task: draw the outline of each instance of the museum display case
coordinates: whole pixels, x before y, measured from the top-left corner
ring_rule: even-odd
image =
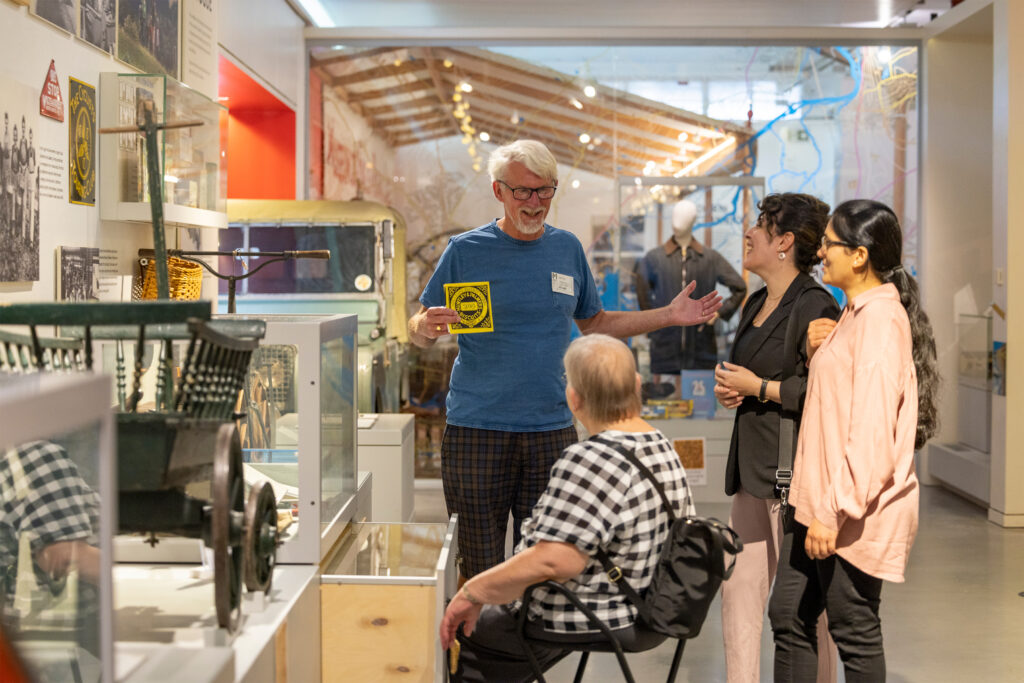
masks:
[[[361,680],[372,681],[397,679],[422,681],[445,680],[445,660],[437,634],[447,601],[457,588],[457,572],[455,568],[457,516],[446,523],[402,524],[350,523],[337,547],[321,566],[321,596],[322,678],[324,682]]]
[[[216,316],[214,325],[235,321],[258,320],[266,324],[266,336],[252,358],[241,402],[245,416],[240,427],[245,479],[250,486],[262,479],[270,480],[277,501],[282,544],[276,555],[279,563],[318,563],[336,540],[352,513],[356,484],[356,378],[357,320],[355,315],[266,315],[250,316]]]
[[[130,126],[143,121],[143,109],[152,106],[156,123],[196,122],[201,125],[158,132],[159,161],[163,176],[163,215],[166,223],[197,227],[226,228],[227,148],[227,109],[167,75],[102,73],[100,77],[100,127]],[[104,181],[100,185],[100,209],[102,220],[150,223],[151,215],[145,142],[142,133],[122,132],[99,135],[100,167]]]
[[[974,315],[960,314],[957,321],[958,357],[957,393],[958,399],[958,430],[960,443],[985,453],[990,452],[991,436],[991,394],[993,374],[992,351],[992,319],[990,315]]]
[[[114,681],[111,540],[117,514],[114,467],[116,462],[113,414],[109,406],[110,378],[84,375],[62,376],[41,373],[27,376],[0,375],[0,537],[0,619],[5,637],[11,642],[35,681],[110,682]]]

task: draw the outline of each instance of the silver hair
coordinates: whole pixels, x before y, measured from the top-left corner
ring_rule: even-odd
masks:
[[[518,140],[493,150],[488,161],[488,171],[492,181],[503,180],[503,176],[509,165],[514,162],[522,163],[528,170],[554,184],[557,183],[558,168],[556,158],[543,143],[533,140]]]
[[[590,334],[578,338],[570,344],[564,358],[567,382],[583,399],[585,409],[592,418],[605,423],[609,423],[638,416],[642,407],[635,361],[631,350],[620,340],[603,334]]]

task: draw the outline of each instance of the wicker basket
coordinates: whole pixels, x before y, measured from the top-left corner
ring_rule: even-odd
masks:
[[[191,261],[171,256],[168,260],[169,295],[171,300],[198,300],[200,296],[203,270],[201,266]],[[155,259],[150,258],[143,271],[143,279],[140,298],[152,300],[157,298],[157,281],[155,263]]]

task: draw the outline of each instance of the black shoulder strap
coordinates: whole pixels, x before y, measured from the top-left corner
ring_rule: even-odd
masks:
[[[644,620],[648,619],[650,615],[649,608],[641,597],[627,581],[622,581],[622,573],[620,568],[614,565],[604,548],[598,547],[595,554],[606,572],[609,579],[627,598],[637,609]],[[623,445],[610,439],[594,436],[595,440],[614,449],[630,461],[653,486],[660,496],[663,506],[670,518],[670,526],[678,519],[671,505],[663,488],[648,468],[636,457],[635,449],[628,449]]]
[[[790,412],[783,409],[780,413],[779,444],[779,454],[776,472],[776,488],[779,492],[782,506],[788,505],[788,493],[793,474],[793,464],[796,437],[795,416]],[[796,356],[800,333],[797,312],[800,301],[807,289],[815,285],[811,283],[803,287],[798,294],[791,307],[788,319],[784,344],[782,381],[792,376],[792,368],[788,361]]]

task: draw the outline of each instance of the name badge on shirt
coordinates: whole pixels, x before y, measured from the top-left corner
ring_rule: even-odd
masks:
[[[574,295],[574,280],[572,276],[565,275],[554,272],[551,273],[552,283],[552,292],[566,294],[572,296]]]

